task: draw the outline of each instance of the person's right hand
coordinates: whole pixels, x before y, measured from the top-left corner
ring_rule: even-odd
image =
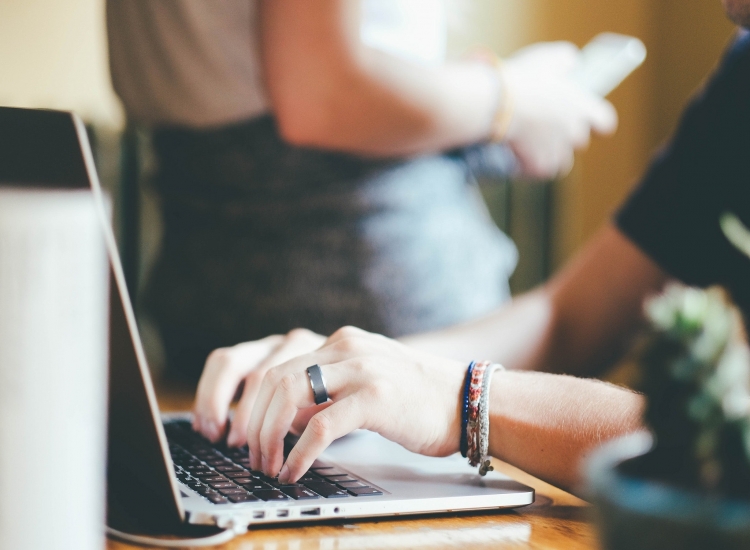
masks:
[[[257,341],[242,343],[232,347],[215,349],[209,356],[197,388],[194,410],[193,429],[211,441],[216,442],[222,438],[227,428],[229,408],[240,385],[244,383],[242,395],[235,410],[233,419],[227,435],[227,445],[232,446],[242,446],[246,441],[246,431],[251,412],[261,383],[268,370],[293,358],[316,350],[325,342],[327,338],[305,329],[295,329],[284,335],[272,335]]]
[[[617,113],[609,102],[585,90],[573,81],[570,76],[579,59],[579,49],[569,42],[538,43],[522,49],[506,60],[502,70],[504,83],[513,103],[513,112],[506,136],[507,141],[517,155],[524,175],[540,179],[551,179],[568,173],[573,166],[575,150],[588,146],[591,130],[600,134],[612,134],[617,126]]]

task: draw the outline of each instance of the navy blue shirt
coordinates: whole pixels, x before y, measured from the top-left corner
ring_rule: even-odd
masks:
[[[715,75],[689,105],[671,142],[658,154],[641,183],[617,214],[616,223],[620,230],[668,273],[688,284],[698,286],[721,284],[729,290],[747,318],[750,319],[750,260],[735,248],[722,233],[719,222],[722,213],[733,212],[750,228],[750,33],[743,31],[726,54]]]

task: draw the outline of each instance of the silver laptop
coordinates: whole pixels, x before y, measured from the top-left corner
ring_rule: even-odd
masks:
[[[358,431],[333,443],[296,485],[280,485],[278,481],[250,469],[246,450],[211,444],[190,429],[189,414],[161,415],[159,410],[113,234],[84,125],[76,115],[62,112],[0,108],[0,143],[13,141],[12,151],[0,151],[0,180],[61,187],[90,187],[98,199],[111,265],[110,404],[109,415],[108,486],[110,514],[117,510],[138,514],[163,525],[199,524],[241,530],[260,524],[480,510],[525,506],[534,502],[534,490],[493,471],[483,478],[459,456],[432,458],[416,455],[374,433]],[[295,442],[289,437],[286,444],[291,447]]]

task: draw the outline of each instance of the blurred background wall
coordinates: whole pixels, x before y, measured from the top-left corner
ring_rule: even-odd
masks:
[[[522,225],[520,233],[547,226],[551,235],[551,267],[560,266],[609,216],[641,174],[655,148],[671,132],[690,93],[709,72],[732,35],[733,27],[725,20],[719,0],[628,0],[621,2],[601,0],[453,0],[454,15],[450,50],[454,56],[484,43],[503,55],[533,41],[566,39],[581,46],[601,30],[636,35],[645,42],[650,52],[646,64],[610,96],[621,116],[620,131],[611,139],[594,139],[589,150],[581,155],[571,176],[553,186],[551,209],[537,209],[513,223]],[[1,0],[0,5],[0,105],[76,109],[105,136],[114,135],[123,125],[122,113],[108,81],[104,27],[104,0]],[[534,254],[533,240],[521,245],[522,258],[516,290],[536,283],[541,270],[529,268],[524,262]],[[105,180],[116,179],[118,161],[104,159],[102,170]],[[502,201],[505,195],[489,193],[490,201]]]
[[[456,2],[466,18],[462,28],[454,29],[452,50],[459,53],[481,42],[491,46],[499,53],[506,54],[528,43],[546,40],[569,40],[581,47],[598,32],[609,31],[637,36],[646,44],[649,54],[646,64],[609,96],[620,115],[620,126],[616,136],[607,139],[595,138],[589,150],[579,155],[573,174],[555,186],[551,225],[552,241],[552,267],[557,267],[588,239],[611,215],[642,173],[656,147],[670,135],[689,96],[711,70],[734,32],[734,26],[725,18],[720,0],[630,0],[622,1],[590,0],[471,0]]]

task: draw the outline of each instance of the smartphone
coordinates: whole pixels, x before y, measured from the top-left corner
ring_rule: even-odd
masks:
[[[613,33],[603,33],[598,35],[582,48],[578,65],[571,74],[572,78],[583,87],[593,93],[602,97],[606,96],[619,86],[621,82],[644,62],[647,53],[646,48],[642,41],[635,37]]]

